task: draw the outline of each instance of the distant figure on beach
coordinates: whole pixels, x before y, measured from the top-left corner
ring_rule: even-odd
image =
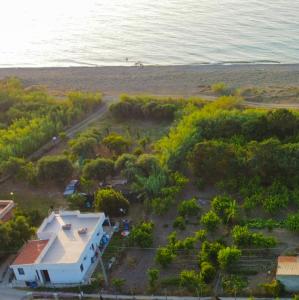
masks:
[[[137,63],[136,61],[134,65],[138,67],[143,68],[144,66],[142,62],[141,61],[137,61]]]
[[[129,58],[127,57],[125,59],[127,63],[129,60]]]

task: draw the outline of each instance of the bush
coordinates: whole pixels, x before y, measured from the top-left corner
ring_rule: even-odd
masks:
[[[70,196],[72,197],[68,197],[67,200],[69,204],[70,209],[75,210],[80,210],[85,208],[85,205],[86,199],[85,195],[77,193],[74,194]]]
[[[197,241],[202,241],[202,242],[206,240],[206,236],[207,234],[206,230],[202,230],[204,229],[200,230],[199,230],[195,232],[194,236]]]
[[[220,223],[220,219],[217,214],[214,211],[210,211],[208,212],[202,216],[200,221],[202,225],[203,225],[210,231],[214,231]]]
[[[240,226],[238,225],[233,228],[232,233],[232,237],[235,244],[244,247],[257,247],[264,248],[262,247],[269,248],[274,247],[277,243],[276,239],[272,237],[266,237],[261,233],[253,233],[249,231],[247,226]]]
[[[98,143],[96,138],[92,137],[84,136],[79,136],[79,137],[69,142],[71,152],[76,156],[82,158],[93,158],[95,155],[95,148],[97,144]]]
[[[234,247],[228,247],[221,249],[218,253],[218,257],[217,255],[219,265],[222,270],[227,270],[231,267],[238,261],[241,256],[241,251],[238,249]]]
[[[120,292],[122,289],[125,283],[125,279],[118,278],[114,278],[113,280],[112,278],[112,284],[115,289]]]
[[[127,199],[119,192],[109,188],[110,189],[100,189],[96,192],[95,197],[95,207],[96,211],[102,211],[109,215],[114,216],[118,216],[122,215],[121,208],[123,211],[127,211],[129,207],[129,203]]]
[[[147,270],[147,272],[150,288],[152,289],[154,288],[159,277],[160,272],[159,269],[153,268],[151,268]]]
[[[137,226],[134,226],[130,234],[130,240],[135,244],[143,248],[148,248],[152,246],[153,242],[153,230],[154,224],[151,222],[144,222]]]
[[[212,91],[217,94],[220,95],[228,95],[230,94],[230,90],[228,86],[223,82],[219,82],[214,84],[211,86]]]
[[[191,291],[194,291],[199,288],[201,283],[199,274],[197,273],[193,270],[182,270],[180,274],[180,285],[185,288],[186,288]]]
[[[167,267],[173,260],[175,258],[175,254],[172,251],[172,250],[167,247],[159,247],[156,252],[155,261],[163,267]]]
[[[120,155],[115,162],[115,168],[117,172],[124,170],[129,164],[133,164],[134,165],[136,161],[136,156],[128,153],[123,153],[125,154]]]
[[[201,280],[205,282],[205,283],[209,283],[214,279],[216,274],[216,270],[211,263],[207,262],[202,262],[200,266],[200,276]]]
[[[217,263],[218,253],[220,250],[224,248],[224,246],[218,242],[212,242],[204,241],[202,244],[199,256],[200,263],[205,262],[210,262],[214,264],[216,264]]]
[[[101,180],[105,181],[107,177],[113,175],[114,171],[114,163],[112,160],[108,159],[101,158],[97,158],[86,163],[83,168],[83,177],[87,178],[88,179]]]
[[[180,216],[178,216],[174,221],[173,223],[173,227],[176,228],[177,228],[181,230],[185,230],[186,228],[186,223],[184,217]]]
[[[295,213],[297,214],[289,214],[285,222],[285,227],[289,230],[295,232],[299,232],[299,213]]]
[[[222,285],[224,290],[227,294],[236,296],[240,293],[248,286],[248,282],[246,278],[238,276],[239,275],[229,275],[222,278]]]
[[[280,296],[283,291],[284,291],[284,287],[283,286],[279,280],[274,280],[270,283],[261,284],[261,287],[263,287],[268,296],[269,295],[273,297],[277,297]]]
[[[228,196],[216,196],[212,201],[212,210],[220,217],[221,217],[224,222],[227,223],[235,219],[238,213],[238,208],[235,200]]]
[[[67,157],[60,155],[56,156],[45,156],[40,159],[37,164],[37,173],[38,179],[43,180],[51,180],[59,182],[64,181],[70,177],[72,175],[73,171],[73,167],[70,161]]]
[[[197,216],[200,211],[200,207],[197,203],[196,199],[194,197],[193,199],[187,200],[182,201],[179,205],[178,207],[178,211],[180,215],[184,217],[189,216]]]

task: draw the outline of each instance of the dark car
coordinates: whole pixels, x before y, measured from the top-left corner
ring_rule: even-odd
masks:
[[[79,186],[79,180],[71,180],[69,184],[67,185],[63,194],[64,197],[67,197],[73,195],[77,190]]]

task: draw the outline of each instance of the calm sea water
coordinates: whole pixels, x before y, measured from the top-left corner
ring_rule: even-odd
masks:
[[[0,67],[33,66],[84,66],[107,65],[131,65],[138,61],[147,64],[156,65],[219,63],[243,63],[273,62],[290,63],[299,62],[299,0],[161,0],[157,1],[141,0],[2,0],[0,6]]]

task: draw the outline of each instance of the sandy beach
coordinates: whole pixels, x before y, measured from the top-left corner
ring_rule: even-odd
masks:
[[[299,64],[286,65],[272,64],[264,65],[200,65],[178,66],[162,66],[128,67],[81,67],[59,68],[6,68],[0,69],[0,79],[9,76],[16,76],[22,79],[26,86],[39,84],[47,86],[51,90],[63,91],[67,90],[76,89],[94,91],[98,90],[107,95],[118,95],[122,93],[136,94],[140,93],[144,93],[160,95],[172,95],[191,96],[201,94],[205,86],[210,85],[216,82],[223,81],[230,85],[237,86],[299,86]]]

